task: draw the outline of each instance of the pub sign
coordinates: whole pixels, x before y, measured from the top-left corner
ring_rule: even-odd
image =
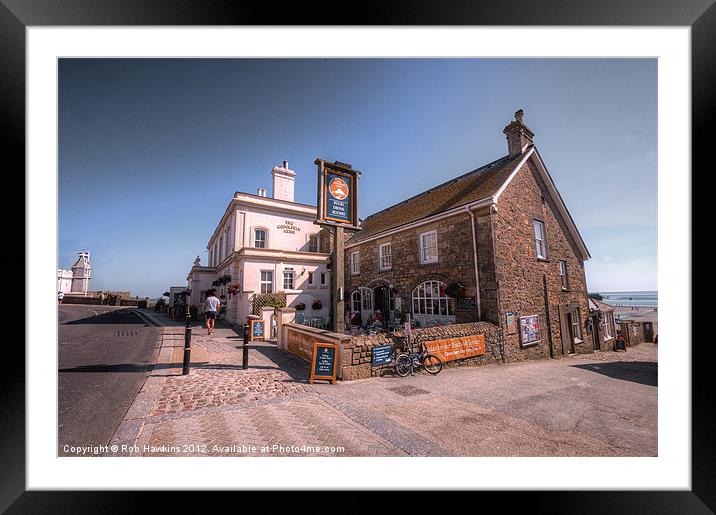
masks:
[[[318,209],[317,218],[319,222],[356,228],[358,227],[357,206],[357,185],[361,173],[353,169],[348,164],[327,162],[318,158],[315,162],[318,166]]]

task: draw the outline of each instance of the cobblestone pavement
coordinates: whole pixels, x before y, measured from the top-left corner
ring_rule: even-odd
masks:
[[[191,373],[181,376],[184,326],[165,322],[158,364],[112,439],[121,449],[106,455],[137,456],[643,456],[656,455],[656,345],[648,344],[628,348],[626,353],[605,352],[553,360],[507,365],[446,369],[439,376],[390,377],[330,384],[307,384],[308,364],[268,342],[250,344],[250,368],[242,370],[242,338],[229,328],[218,328],[210,338],[203,328],[193,328]]]

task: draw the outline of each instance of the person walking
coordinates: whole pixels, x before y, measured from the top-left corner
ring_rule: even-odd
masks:
[[[215,296],[215,291],[210,289],[207,293],[207,297],[204,304],[204,314],[208,331],[208,335],[212,334],[214,329],[214,325],[218,310],[221,305],[220,299]]]

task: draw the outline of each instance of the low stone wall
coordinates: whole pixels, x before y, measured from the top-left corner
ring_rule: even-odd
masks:
[[[102,300],[98,297],[71,296],[66,294],[63,298],[61,302],[63,304],[81,304],[100,305]]]
[[[502,361],[501,356],[499,329],[496,325],[486,322],[467,323],[433,327],[413,330],[413,350],[419,352],[423,342],[468,336],[485,335],[485,354],[465,359],[445,362],[444,367],[476,366],[491,362]],[[403,332],[396,332],[395,335],[384,333],[374,335],[352,336],[342,347],[342,361],[343,379],[348,380],[369,378],[393,373],[394,368],[392,364],[379,367],[372,367],[372,351],[375,346],[392,345],[394,352],[402,349],[405,341],[405,336]]]
[[[627,321],[623,321],[618,324],[622,334],[625,338],[627,346],[635,346],[645,342],[645,335],[643,323],[637,321],[629,320]]]

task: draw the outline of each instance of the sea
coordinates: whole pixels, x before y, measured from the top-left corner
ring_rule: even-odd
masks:
[[[603,302],[615,306],[631,306],[658,307],[658,292],[654,290],[652,291],[633,291],[611,292],[598,292],[603,298]]]

